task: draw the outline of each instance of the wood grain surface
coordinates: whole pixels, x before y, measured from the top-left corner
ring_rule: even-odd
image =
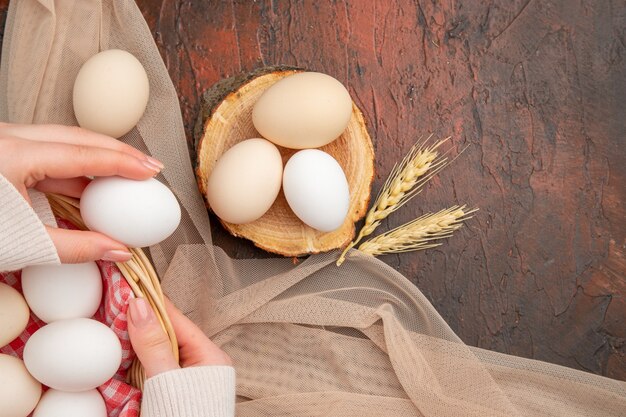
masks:
[[[482,211],[442,247],[424,252],[382,258],[417,285],[466,344],[563,365],[619,379],[626,380],[626,271],[625,248],[626,116],[626,3],[622,0],[493,1],[362,0],[342,1],[209,1],[139,0],[140,5],[178,91],[189,140],[198,111],[201,92],[221,78],[267,65],[288,64],[331,74],[344,83],[363,112],[375,145],[377,175],[374,194],[393,165],[420,136],[431,133],[441,137],[451,135],[453,154],[467,145],[468,149],[409,205],[391,217],[385,229],[427,212],[462,203],[479,206]],[[215,242],[236,258],[269,256],[245,241],[231,237],[213,220]],[[3,22],[8,1],[1,0]]]

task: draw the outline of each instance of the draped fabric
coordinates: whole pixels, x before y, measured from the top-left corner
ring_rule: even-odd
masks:
[[[353,251],[341,267],[334,266],[338,252],[312,256],[296,266],[288,259],[234,260],[212,244],[208,217],[191,166],[177,95],[148,27],[135,3],[127,0],[14,0],[10,6],[3,45],[0,76],[0,121],[76,125],[72,107],[72,84],[83,62],[102,49],[120,48],[135,54],[147,70],[150,83],[150,102],[138,126],[120,139],[161,160],[167,168],[157,177],[174,191],[184,211],[180,228],[167,240],[148,249],[167,295],[234,359],[237,372],[237,414],[241,416],[593,416],[626,416],[626,383],[550,364],[465,346],[416,287],[403,276],[379,260]]]

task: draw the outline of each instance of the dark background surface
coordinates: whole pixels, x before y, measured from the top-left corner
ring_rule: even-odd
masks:
[[[419,137],[432,132],[439,137],[451,136],[454,150],[470,145],[458,160],[432,181],[419,196],[381,227],[392,227],[426,212],[465,202],[482,210],[444,245],[433,250],[382,258],[417,285],[462,339],[470,345],[546,361],[626,381],[626,237],[624,201],[626,178],[626,1],[474,1],[437,3],[432,1],[247,1],[173,1],[139,0],[139,6],[147,20],[179,94],[189,140],[198,110],[200,93],[219,79],[267,65],[289,64],[331,74],[344,83],[363,112],[375,145],[377,175],[373,191],[374,195],[393,166]],[[268,256],[249,242],[231,237],[213,220],[215,242],[236,258]],[[4,22],[8,1],[0,0],[0,16]]]

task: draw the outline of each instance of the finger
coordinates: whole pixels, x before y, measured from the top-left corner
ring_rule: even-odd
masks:
[[[233,363],[230,357],[206,336],[202,330],[198,327],[178,309],[174,305],[166,296],[165,301],[166,310],[176,334],[180,353],[181,363],[184,367],[208,365],[225,365],[232,366]]]
[[[134,298],[129,301],[128,328],[130,338],[133,348],[144,368],[147,378],[157,375],[164,372],[180,368],[173,354],[169,338],[167,336],[150,305],[144,298]]]
[[[38,125],[30,124],[5,124],[1,126],[2,132],[14,136],[34,141],[47,142],[54,142],[78,145],[99,147],[124,152],[134,156],[142,160],[146,155],[137,149],[118,140],[109,136],[94,132],[75,126],[69,126],[50,124],[42,124]]]
[[[141,180],[149,178],[157,174],[163,168],[146,159],[142,160],[123,152],[107,149],[72,144],[32,142],[27,147],[29,157],[27,160],[30,165],[28,172],[33,173],[34,181],[38,182],[47,177],[61,179],[85,176],[121,176],[132,179]]]
[[[56,248],[62,263],[80,263],[97,260],[105,260],[119,262],[125,262],[131,259],[132,255],[124,245],[100,233],[89,231],[83,231],[60,229],[47,226],[45,227],[52,240]]]
[[[41,192],[61,194],[70,197],[79,198],[87,185],[91,182],[87,177],[76,177],[78,178],[62,179],[47,178],[38,182],[35,188]]]

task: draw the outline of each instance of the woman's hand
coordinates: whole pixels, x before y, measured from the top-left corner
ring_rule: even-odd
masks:
[[[31,203],[26,189],[33,188],[43,192],[51,192],[79,198],[90,180],[85,176],[121,176],[138,180],[147,179],[157,174],[164,167],[160,162],[113,138],[76,127],[56,125],[23,125],[0,123],[0,173]],[[77,231],[45,227],[56,248],[62,263],[77,263],[101,259],[121,262],[128,261],[132,255],[123,244],[99,233],[88,231]]]
[[[172,370],[188,367],[210,365],[233,365],[230,357],[206,337],[204,333],[190,320],[185,316],[167,299],[165,301],[167,313],[173,325],[178,342],[180,357],[180,366],[174,357],[169,340],[158,320],[149,303],[144,298],[134,298],[129,301],[128,327],[130,338],[133,348],[142,364],[146,373],[147,378]]]

